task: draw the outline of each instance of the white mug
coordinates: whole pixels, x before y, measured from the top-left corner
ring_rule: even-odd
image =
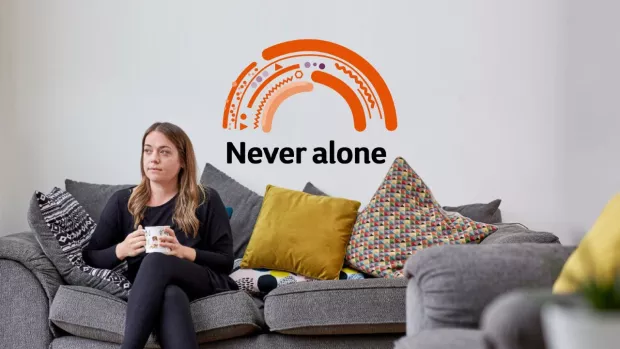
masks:
[[[145,232],[146,242],[146,253],[158,252],[166,254],[170,253],[170,248],[164,247],[160,247],[160,238],[163,236],[170,236],[165,230],[166,226],[148,226],[144,228]]]

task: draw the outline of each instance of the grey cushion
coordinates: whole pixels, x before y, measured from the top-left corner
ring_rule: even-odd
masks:
[[[14,349],[46,348],[52,338],[47,317],[48,311],[48,300],[37,278],[25,267],[16,261],[4,259],[0,259],[0,274],[2,281],[0,281],[0,347]]]
[[[112,270],[93,268],[85,264],[78,250],[87,244],[95,227],[94,222],[66,191],[56,188],[52,192],[61,191],[62,208],[53,213],[59,224],[62,222],[63,230],[59,232],[59,228],[50,229],[39,206],[36,193],[32,196],[28,212],[28,223],[43,251],[58,271],[64,282],[68,284],[92,287],[109,293],[123,299],[128,299],[131,284],[122,274],[126,267],[126,260]],[[68,244],[63,248],[60,244],[61,239],[66,239],[63,243]],[[55,200],[53,196],[50,200]]]
[[[273,331],[286,334],[307,335],[324,335],[378,333],[405,333],[405,304],[406,278],[393,279],[373,278],[374,279],[316,281],[304,282],[282,286],[269,293],[265,298],[265,320],[269,328]]]
[[[493,224],[502,222],[501,210],[499,208],[502,199],[497,199],[487,203],[477,203],[458,206],[444,206],[443,209],[448,211],[457,212],[464,216],[479,222]]]
[[[481,331],[477,330],[463,329],[441,329],[435,330],[424,331],[415,336],[404,337],[398,340],[395,344],[395,349],[488,349],[489,347],[485,345],[485,340]]]
[[[491,244],[514,243],[560,243],[559,238],[552,233],[546,232],[533,231],[521,224],[515,223],[501,223],[499,224],[495,224],[499,229],[495,232],[482,240],[481,244]]]
[[[78,286],[61,286],[58,291],[51,308],[49,316],[52,322],[69,333],[81,337],[116,343],[122,343],[127,306],[126,302],[99,290]],[[259,308],[260,301],[252,298],[246,293],[242,291],[230,291],[217,294],[195,300],[190,303],[190,308],[199,343],[203,343],[246,335],[262,330],[264,326],[264,321]],[[147,348],[160,348],[152,333],[147,343]]]
[[[488,341],[494,349],[519,349],[523,348],[534,349],[545,349],[545,340],[543,336],[541,321],[541,309],[544,303],[578,299],[577,295],[554,295],[551,288],[543,289],[520,289],[501,295],[485,308],[482,316],[481,327]]]
[[[114,192],[134,186],[129,184],[123,185],[95,184],[96,183],[81,182],[69,179],[65,179],[65,188],[80,204],[96,223],[98,222],[101,213],[107,202]]]
[[[0,237],[0,259],[9,262],[14,262],[25,268],[37,279],[39,287],[42,287],[47,304],[47,308],[52,305],[52,301],[60,285],[65,283],[56,268],[42,250],[40,245],[37,241],[33,232],[22,232]],[[55,336],[59,335],[58,329],[49,321],[49,326],[51,333]],[[8,269],[3,271],[3,273],[17,273],[17,270]],[[22,286],[16,289],[22,290]],[[0,294],[7,294],[0,291]],[[10,266],[16,264],[6,264]]]
[[[448,211],[457,212],[476,221],[493,224],[502,222],[501,213],[499,206],[501,202],[501,198],[486,204],[478,203],[452,207],[448,206],[443,207],[443,209]],[[321,196],[330,196],[318,188],[311,182],[307,182],[302,191],[311,194]]]
[[[200,349],[237,349],[241,348],[262,349],[277,349],[281,348],[292,349],[315,349],[319,348],[340,349],[392,349],[399,335],[381,335],[331,336],[295,336],[281,335],[274,333],[269,334],[262,334],[236,338],[199,345]],[[54,340],[49,349],[119,349],[118,344],[99,341],[72,336],[65,336]]]
[[[406,276],[412,279],[408,291],[408,335],[414,335],[422,330],[448,327],[477,328],[484,308],[496,297],[508,291],[523,287],[551,287],[574,248],[555,244],[528,244],[455,245],[447,245],[428,248],[420,251],[409,258],[405,266]]]
[[[218,191],[225,206],[231,206],[234,211],[230,221],[233,235],[233,251],[236,258],[243,258],[244,253],[251,236],[263,202],[263,197],[244,186],[232,178],[209,163],[207,162],[200,180],[202,184],[213,188]]]
[[[309,182],[307,182],[304,187],[302,191],[306,193],[307,193],[319,196],[328,196],[326,193],[316,187],[313,183]]]

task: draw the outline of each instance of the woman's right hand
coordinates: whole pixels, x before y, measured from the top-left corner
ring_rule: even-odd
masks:
[[[138,229],[128,235],[123,242],[119,243],[116,248],[116,254],[119,259],[123,260],[128,257],[133,257],[145,251],[146,240],[145,233],[141,225],[138,228]]]

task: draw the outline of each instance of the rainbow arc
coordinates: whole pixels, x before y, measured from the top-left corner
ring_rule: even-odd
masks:
[[[259,67],[257,62],[250,63],[232,84],[225,106],[222,125],[225,129],[236,130],[255,130],[260,129],[264,132],[271,132],[276,111],[283,101],[299,93],[312,92],[317,84],[325,86],[336,92],[347,102],[352,114],[352,121],[354,129],[362,133],[367,127],[368,120],[374,117],[380,118],[388,131],[394,131],[398,127],[395,105],[390,91],[382,77],[370,63],[361,56],[346,47],[327,41],[315,39],[301,39],[279,43],[267,48],[261,53],[265,63]]]

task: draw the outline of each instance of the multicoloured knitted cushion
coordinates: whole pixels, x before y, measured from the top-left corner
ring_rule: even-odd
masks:
[[[347,264],[354,268],[372,276],[389,278],[403,276],[402,269],[408,257],[417,251],[435,245],[477,243],[498,229],[496,226],[475,221],[459,214],[445,211],[436,200],[428,187],[402,157],[397,157],[370,202],[357,217],[346,255]]]
[[[252,269],[245,269],[240,267],[242,259],[236,259],[234,262],[233,270],[230,276],[237,284],[241,290],[245,291],[256,297],[262,297],[276,288],[284,285],[301,282],[314,281],[321,281],[320,279],[316,279],[293,273],[284,271],[260,268]],[[339,280],[344,280],[365,279],[366,275],[358,271],[347,267],[343,267],[339,274]]]

